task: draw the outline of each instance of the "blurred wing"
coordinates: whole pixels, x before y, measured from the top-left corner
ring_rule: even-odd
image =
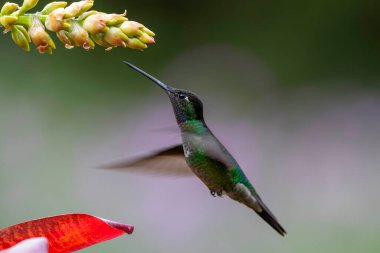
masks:
[[[178,125],[168,125],[166,126],[154,127],[149,130],[155,132],[160,132],[173,133],[180,134],[180,129],[179,131]]]
[[[128,172],[143,173],[147,174],[160,175],[164,175],[185,176],[194,175],[190,168],[187,164],[184,155],[182,144],[176,146],[154,153],[150,155],[144,156],[139,157],[104,166],[101,166],[101,168],[108,169],[122,170]]]

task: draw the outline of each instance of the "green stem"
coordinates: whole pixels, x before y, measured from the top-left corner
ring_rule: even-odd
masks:
[[[48,15],[39,15],[39,18],[42,23],[45,23],[47,16]]]
[[[31,15],[29,14],[24,14],[26,15],[21,15],[19,16],[17,21],[16,24],[25,26],[25,27],[29,28],[31,25]],[[44,23],[45,23],[46,19],[46,15],[40,15],[38,16],[41,22]]]
[[[17,21],[16,24],[25,26],[25,27],[29,28],[31,24],[30,25],[31,17],[28,15],[22,15],[20,16],[19,16]]]

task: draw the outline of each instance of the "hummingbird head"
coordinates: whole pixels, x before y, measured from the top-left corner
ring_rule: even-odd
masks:
[[[173,107],[177,122],[179,124],[185,123],[186,121],[195,120],[204,121],[203,116],[203,105],[200,99],[193,93],[189,91],[174,88],[160,81],[137,67],[133,65],[128,62],[124,61],[125,64],[132,68],[151,80],[164,90],[168,95]]]
[[[172,89],[175,91],[166,91],[172,104],[173,108],[176,118],[178,124],[184,123],[189,120],[195,120],[204,121],[203,116],[203,105],[201,101],[195,94],[185,90],[177,89]]]

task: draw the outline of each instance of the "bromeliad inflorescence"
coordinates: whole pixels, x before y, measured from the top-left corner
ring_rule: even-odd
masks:
[[[26,51],[30,51],[30,42],[36,45],[37,49],[40,53],[47,53],[51,54],[56,47],[54,42],[47,31],[55,32],[60,41],[65,44],[66,48],[70,49],[76,46],[81,46],[86,50],[93,49],[96,44],[104,47],[108,50],[120,46],[140,50],[147,48],[147,44],[155,43],[154,38],[155,34],[143,25],[134,21],[129,21],[126,17],[126,11],[122,14],[109,14],[92,10],[88,10],[94,5],[94,0],[84,0],[73,3],[67,6],[67,2],[53,2],[46,5],[42,11],[34,13],[26,13],[37,5],[38,0],[24,0],[22,7],[14,3],[6,2],[1,9],[0,18],[0,26],[5,28],[4,33],[10,32],[15,43]]]

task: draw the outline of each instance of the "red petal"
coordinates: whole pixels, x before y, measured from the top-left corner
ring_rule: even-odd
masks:
[[[70,252],[78,250],[92,245],[98,243],[115,238],[126,233],[131,234],[134,228],[133,226],[106,220],[85,214],[67,214],[34,220],[22,223],[6,228],[0,230],[0,250],[9,248],[21,241],[29,238],[38,237],[46,237],[49,242],[49,253]]]

